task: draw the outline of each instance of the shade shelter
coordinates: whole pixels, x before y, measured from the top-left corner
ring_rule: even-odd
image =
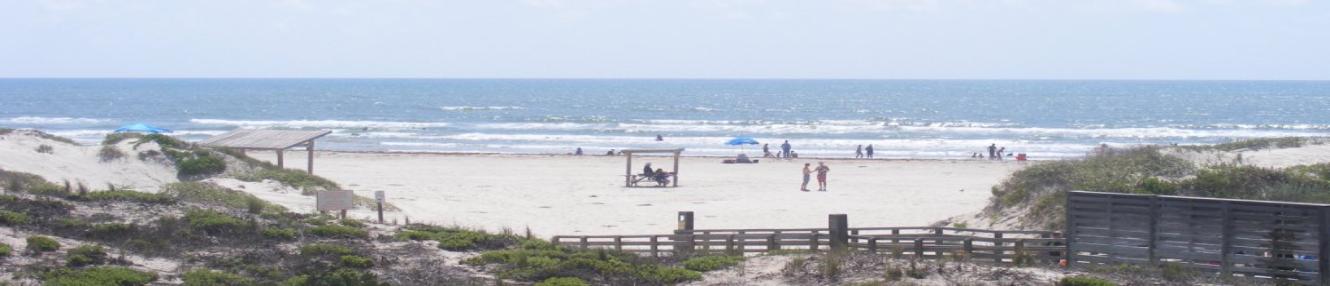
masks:
[[[635,185],[635,175],[633,174],[634,168],[632,162],[634,154],[672,154],[673,164],[672,174],[674,178],[672,181],[673,187],[677,187],[679,179],[678,178],[679,160],[681,153],[686,149],[682,148],[677,148],[675,149],[627,149],[620,151],[625,155],[627,163],[625,178],[625,187],[630,187]]]
[[[307,171],[313,175],[314,157],[314,141],[331,133],[331,131],[319,130],[234,130],[229,132],[212,137],[202,141],[198,144],[212,147],[229,148],[243,150],[264,150],[275,151],[277,155],[277,164],[279,168],[284,168],[284,150],[304,146],[308,152]]]

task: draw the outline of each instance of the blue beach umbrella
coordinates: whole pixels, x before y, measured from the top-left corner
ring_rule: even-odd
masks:
[[[172,131],[168,129],[162,128],[157,127],[142,123],[132,124],[123,126],[115,130],[116,133],[127,132],[150,133],[171,133]]]
[[[724,144],[733,146],[738,145],[755,145],[760,144],[758,141],[751,137],[743,136],[739,136],[731,139]]]

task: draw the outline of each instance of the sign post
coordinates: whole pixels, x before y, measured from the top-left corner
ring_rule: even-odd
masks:
[[[385,199],[385,195],[384,191],[375,191],[375,197],[377,205],[378,216],[378,220],[380,224],[384,224],[383,211],[383,206]]]
[[[340,218],[345,219],[347,210],[353,207],[353,193],[349,190],[342,190],[338,191],[325,191],[316,193],[316,208],[320,211],[340,211]]]

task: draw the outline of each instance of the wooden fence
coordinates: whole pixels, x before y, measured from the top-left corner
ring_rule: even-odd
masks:
[[[1276,278],[1314,285],[1330,285],[1330,263],[1330,249],[1325,238],[1330,234],[1330,205],[1279,202],[1083,192],[1070,192],[1067,198],[1066,224],[1068,260],[1074,265],[1128,263],[1154,265],[1160,263],[1170,263],[1196,270],[1217,272],[1223,275]]]
[[[912,257],[934,259],[966,259],[1018,264],[1055,263],[1063,258],[1066,249],[1060,233],[1045,231],[1001,231],[961,228],[937,227],[871,227],[849,228],[844,215],[832,215],[828,228],[744,229],[692,229],[691,212],[680,212],[686,221],[681,220],[679,229],[672,234],[642,235],[554,236],[551,241],[559,245],[578,248],[603,248],[654,256],[689,254],[738,254],[783,251],[822,251],[839,249],[887,254],[897,257]]]

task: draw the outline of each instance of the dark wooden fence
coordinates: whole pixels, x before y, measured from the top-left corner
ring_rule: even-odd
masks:
[[[966,259],[1017,264],[1056,263],[1064,257],[1065,246],[1060,233],[1045,231],[1001,231],[977,229],[941,227],[849,227],[846,215],[831,215],[828,228],[742,229],[692,229],[692,212],[681,212],[679,228],[674,234],[642,235],[556,236],[551,241],[562,246],[580,248],[603,248],[654,256],[689,254],[737,254],[782,251],[822,251],[839,249],[887,254],[897,257],[911,257],[933,259]]]
[[[1083,192],[1070,192],[1067,198],[1066,221],[1068,259],[1072,265],[1128,263],[1154,265],[1160,263],[1170,263],[1196,270],[1217,272],[1223,275],[1276,278],[1314,285],[1330,285],[1330,263],[1326,260],[1330,253],[1325,237],[1330,236],[1330,205],[1279,202]]]

